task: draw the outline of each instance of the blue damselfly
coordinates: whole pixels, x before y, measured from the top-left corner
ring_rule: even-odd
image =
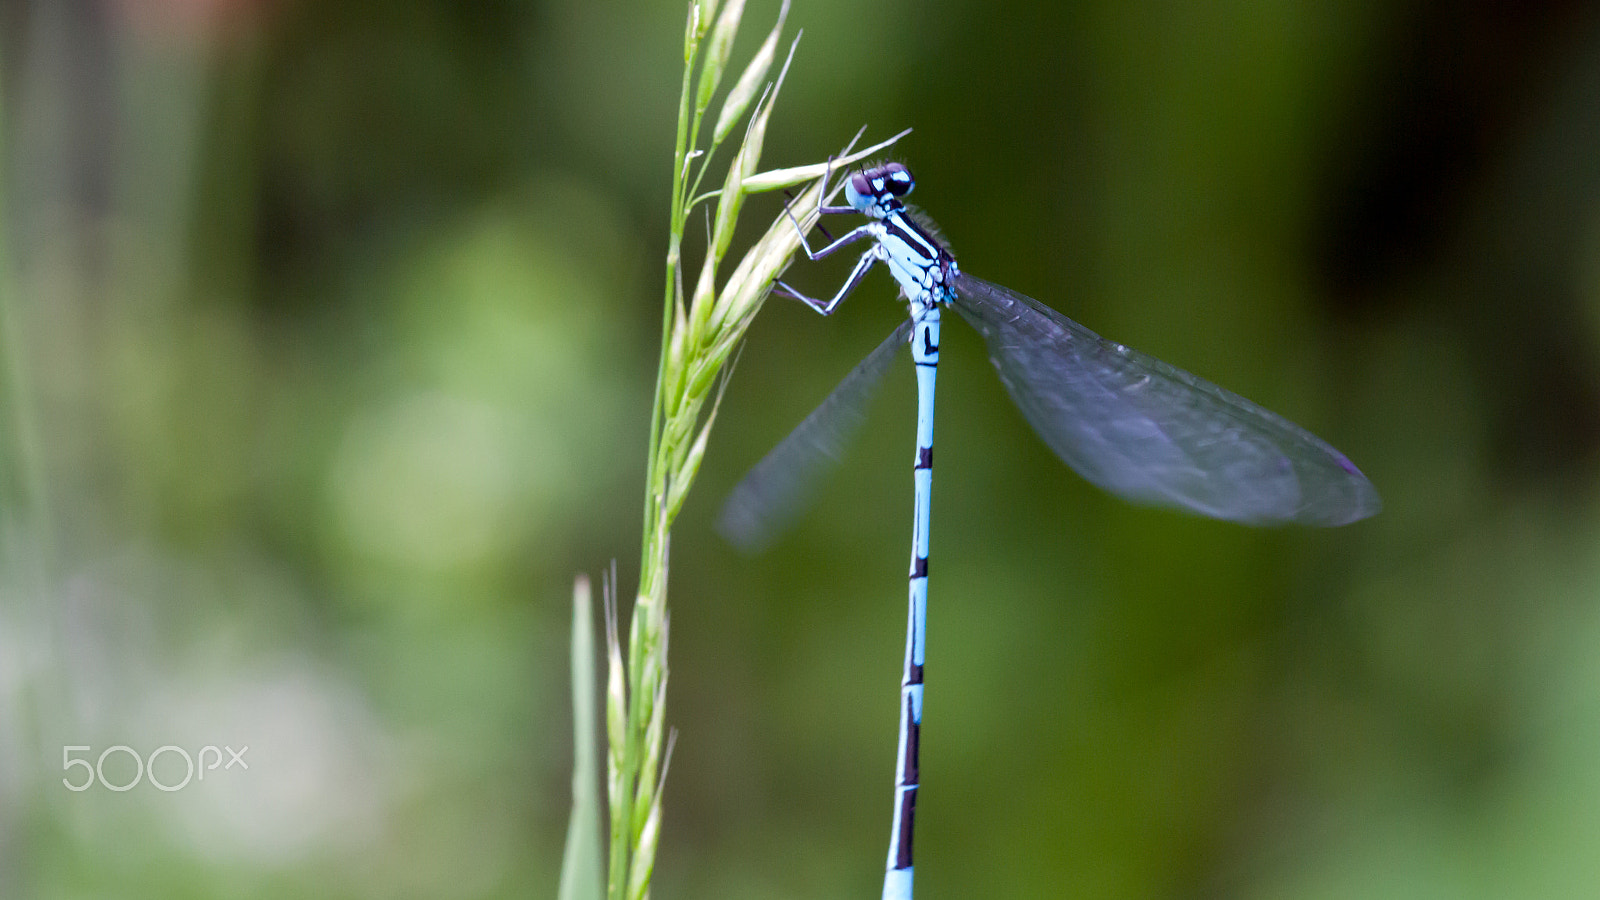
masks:
[[[915,498],[906,647],[902,681],[893,827],[883,895],[886,900],[908,900],[912,895],[912,829],[918,785],[918,757],[922,704],[935,379],[938,365],[941,306],[954,309],[981,333],[1003,384],[1035,430],[1062,460],[1092,483],[1135,503],[1166,506],[1244,524],[1342,525],[1370,516],[1381,507],[1375,487],[1347,458],[1321,439],[1277,414],[1160,360],[1106,339],[1029,297],[963,273],[946,246],[910,215],[901,199],[915,187],[910,171],[899,163],[856,170],[843,183],[848,206],[821,206],[820,214],[859,213],[870,220],[807,256],[816,261],[860,240],[872,240],[837,293],[827,301],[810,298],[780,282],[776,289],[830,315],[878,262],[887,265],[908,304],[909,316],[788,438],[764,458],[736,488],[723,512],[721,530],[737,543],[761,545],[796,511],[805,485],[824,461],[836,458],[861,416],[861,406],[901,348],[909,343],[916,368],[918,397],[914,475]]]

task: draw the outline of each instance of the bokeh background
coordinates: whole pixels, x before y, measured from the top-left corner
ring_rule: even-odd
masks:
[[[1600,12],[1585,2],[856,2],[796,0],[788,30],[806,30],[766,144],[772,167],[819,161],[867,123],[870,139],[915,127],[896,150],[969,271],[1039,297],[1090,326],[1246,394],[1319,432],[1361,464],[1386,498],[1380,517],[1339,531],[1254,530],[1124,506],[1078,481],[1028,432],[964,325],[946,328],[918,865],[922,897],[1597,897],[1600,888]],[[0,270],[0,896],[9,897],[534,897],[554,894],[569,799],[568,623],[572,577],[618,562],[625,597],[635,580],[684,8],[679,2],[451,0],[10,0],[0,5],[5,260]],[[655,897],[874,897],[887,844],[910,503],[913,379],[896,372],[857,447],[796,529],[765,556],[741,557],[711,527],[724,494],[903,314],[879,273],[831,320],[775,299],[754,327],[673,546],[671,724],[677,728]],[[247,747],[246,762],[174,790],[66,790],[63,755],[93,759],[111,746]],[[776,14],[776,2],[752,0],[736,58],[748,56]],[[831,291],[847,260],[790,270],[805,289]],[[103,766],[113,785],[136,774],[121,751]],[[152,770],[169,785],[185,771],[171,751]],[[746,215],[765,222],[780,206],[765,196]]]

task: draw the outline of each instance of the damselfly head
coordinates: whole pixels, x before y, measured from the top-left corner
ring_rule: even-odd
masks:
[[[914,187],[914,178],[902,163],[890,162],[882,165],[857,171],[846,182],[846,197],[851,206],[864,213],[888,198],[897,198],[909,193]]]
[[[903,164],[896,162],[889,162],[877,170],[881,185],[879,189],[897,197],[906,195],[914,188],[915,184],[913,176]]]

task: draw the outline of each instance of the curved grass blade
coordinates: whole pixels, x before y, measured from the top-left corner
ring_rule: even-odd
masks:
[[[908,344],[912,324],[908,320],[897,327],[877,348],[857,365],[821,404],[743,478],[729,496],[719,516],[717,529],[729,542],[749,553],[764,549],[799,513],[821,476],[836,464],[864,419],[864,408],[900,350]]]
[[[1382,506],[1374,486],[1343,454],[1301,427],[1237,395],[1150,356],[1107,340],[1027,296],[961,273],[953,281],[955,308],[984,336],[991,359],[1012,398],[1041,437],[1062,460],[1094,484],[1133,502],[1180,508],[1206,516],[1248,524],[1294,523],[1318,526],[1340,526],[1373,515]]]

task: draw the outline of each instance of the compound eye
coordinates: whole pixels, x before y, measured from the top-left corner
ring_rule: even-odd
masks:
[[[868,178],[866,173],[858,172],[851,176],[850,181],[850,188],[858,195],[865,197],[873,196],[874,192]]]
[[[882,170],[887,189],[896,196],[900,196],[910,192],[914,186],[914,180],[910,172],[903,164],[893,162],[885,165]]]

